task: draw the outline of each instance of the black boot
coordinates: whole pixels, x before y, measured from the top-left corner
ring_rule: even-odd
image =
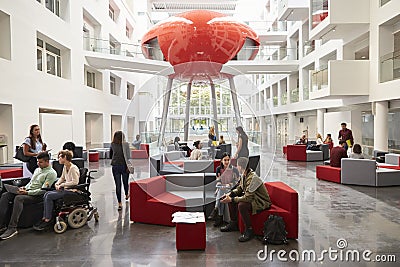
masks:
[[[223,223],[223,216],[218,215],[215,220],[214,224],[213,225],[214,227],[218,227],[222,225]]]
[[[252,228],[247,228],[249,229],[246,229],[244,233],[240,236],[238,240],[240,241],[238,242],[246,242],[250,240],[254,237],[254,233]]]
[[[230,221],[228,224],[220,228],[220,231],[223,232],[227,232],[238,231],[239,229],[238,230],[238,225],[237,221]]]
[[[212,212],[208,217],[208,220],[216,220],[218,213],[218,208],[214,208]]]

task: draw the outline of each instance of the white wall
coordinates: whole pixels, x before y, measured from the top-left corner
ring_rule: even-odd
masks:
[[[40,119],[41,133],[43,142],[47,144],[47,149],[52,149],[51,153],[55,154],[62,149],[63,144],[68,141],[73,141],[73,132],[72,115],[60,114],[40,113]]]
[[[339,112],[329,112],[324,114],[324,132],[326,137],[326,134],[331,134],[335,145],[339,144],[338,143],[338,134],[341,128],[341,123],[344,122],[347,124],[347,128],[352,130],[352,118],[351,111],[343,111]]]

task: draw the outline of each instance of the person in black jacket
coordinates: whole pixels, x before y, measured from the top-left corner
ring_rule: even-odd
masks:
[[[111,144],[110,153],[111,160],[112,170],[116,188],[116,194],[118,202],[118,211],[122,210],[121,191],[121,177],[122,179],[122,183],[124,187],[125,199],[128,200],[129,198],[129,187],[128,183],[129,177],[129,171],[127,166],[127,162],[129,159],[129,152],[130,154],[129,144],[125,140],[124,134],[120,130],[114,133],[113,139]]]

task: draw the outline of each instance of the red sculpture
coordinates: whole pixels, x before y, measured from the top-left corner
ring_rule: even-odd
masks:
[[[228,61],[237,59],[246,60],[254,59],[258,51],[259,39],[257,35],[250,27],[243,23],[236,21],[232,18],[220,13],[204,10],[195,10],[176,15],[158,23],[146,33],[142,39],[142,51],[146,58],[153,59],[164,60],[169,62],[174,66],[184,63],[193,62],[207,62],[216,63],[221,66]]]

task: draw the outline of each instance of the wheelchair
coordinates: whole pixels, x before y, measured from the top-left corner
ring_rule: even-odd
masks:
[[[68,226],[75,229],[79,228],[83,226],[94,217],[96,223],[99,221],[99,214],[96,207],[91,204],[91,200],[90,196],[91,194],[89,190],[90,182],[93,177],[91,177],[91,173],[98,172],[94,170],[89,172],[87,168],[80,168],[80,173],[79,184],[68,189],[77,189],[78,191],[74,194],[70,194],[66,195],[61,199],[57,200],[55,204],[55,213],[56,215],[54,227],[54,231],[59,234],[63,233],[67,230]]]

